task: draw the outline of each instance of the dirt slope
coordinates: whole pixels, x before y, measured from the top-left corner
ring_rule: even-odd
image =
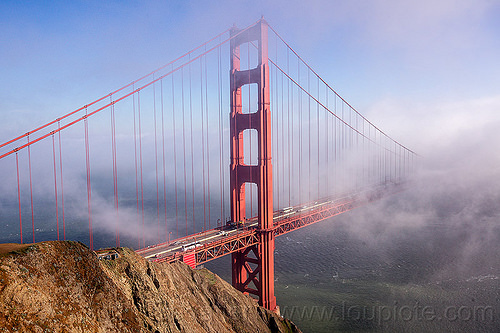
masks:
[[[237,291],[216,275],[205,269],[193,270],[184,264],[157,264],[146,261],[129,249],[119,248],[120,257],[115,260],[98,260],[95,254],[82,244],[75,242],[44,242],[28,246],[20,246],[16,244],[0,246],[0,332],[219,332],[300,332],[294,324],[258,306],[255,301]]]

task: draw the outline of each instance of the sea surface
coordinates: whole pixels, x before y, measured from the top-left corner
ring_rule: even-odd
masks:
[[[490,221],[472,221],[470,226],[465,218],[453,219],[431,215],[417,221],[411,216],[405,217],[412,222],[406,225],[392,224],[399,221],[384,221],[375,215],[377,209],[386,209],[392,202],[386,202],[376,207],[364,208],[295,231],[277,238],[275,253],[275,294],[282,315],[291,319],[304,332],[312,333],[331,332],[500,332],[500,268],[499,249],[500,231],[496,216]],[[206,263],[206,267],[231,283],[230,255],[220,259]],[[477,230],[480,223],[489,224]],[[370,221],[373,216],[373,225],[367,225]]]
[[[338,332],[500,332],[500,200],[500,194],[475,192],[468,196],[459,188],[454,192],[422,193],[422,190],[397,195],[278,237],[275,244],[275,295],[282,315],[292,320],[305,333]],[[89,234],[86,220],[66,218],[66,239],[79,240],[88,245]],[[203,265],[231,283],[231,268],[230,255]],[[38,214],[36,241],[55,240],[57,231]],[[19,223],[4,224],[0,236],[0,242],[19,242]],[[97,230],[94,234],[94,248],[105,247],[114,241],[114,233]],[[134,232],[134,237],[122,237],[120,245],[138,248],[138,232]],[[24,225],[24,242],[31,242],[31,222]],[[4,221],[16,221],[15,216]],[[61,225],[59,238],[63,238]],[[47,221],[52,220],[47,212]]]

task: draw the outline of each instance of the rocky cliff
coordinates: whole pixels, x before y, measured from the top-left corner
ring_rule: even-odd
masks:
[[[117,248],[119,256],[116,260],[98,260],[96,255],[80,242],[45,242],[32,245],[0,244],[0,332],[216,332],[300,332],[293,323],[257,305],[253,299],[240,293],[216,275],[205,269],[193,270],[183,263],[165,264],[150,263],[126,248]]]

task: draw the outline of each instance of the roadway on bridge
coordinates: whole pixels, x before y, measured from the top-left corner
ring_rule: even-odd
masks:
[[[180,257],[181,254],[215,243],[236,238],[241,234],[255,231],[258,227],[257,217],[237,223],[229,222],[225,225],[220,227],[184,237],[176,239],[169,243],[163,243],[147,247],[136,251],[140,255],[149,260],[154,260],[162,261],[168,257]],[[308,216],[316,212],[323,211],[344,205],[367,200],[367,198],[370,202],[376,192],[378,197],[383,192],[387,192],[387,185],[378,185],[373,187],[348,194],[338,195],[336,197],[329,197],[316,201],[305,204],[289,207],[283,209],[275,212],[273,218],[275,226],[292,221],[304,216]]]

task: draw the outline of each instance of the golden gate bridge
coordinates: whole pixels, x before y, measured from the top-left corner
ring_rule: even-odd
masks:
[[[180,57],[142,77],[80,108],[5,142],[0,145],[0,169],[3,175],[0,220],[3,230],[13,230],[12,221],[18,221],[10,240],[27,241],[81,239],[93,250],[95,235],[104,235],[105,240],[97,243],[102,247],[126,245],[135,248],[137,253],[151,260],[163,262],[184,261],[193,267],[228,254],[232,255],[232,283],[239,291],[255,295],[263,307],[273,310],[277,307],[274,292],[274,239],[278,236],[326,219],[402,190],[415,170],[416,154],[391,137],[362,115],[325,82],[265,20],[261,19],[245,29],[232,27]],[[83,225],[88,236],[82,239]]]

